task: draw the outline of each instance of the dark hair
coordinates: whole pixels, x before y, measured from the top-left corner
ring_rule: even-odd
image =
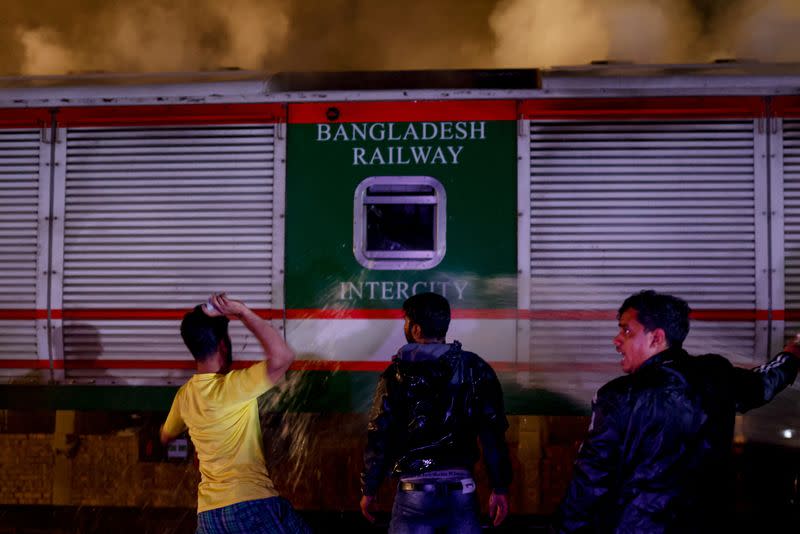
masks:
[[[186,346],[197,361],[204,361],[218,350],[220,340],[227,344],[230,355],[230,338],[228,332],[228,326],[229,320],[224,316],[210,317],[203,312],[200,304],[191,311],[185,314],[181,324],[181,335]]]
[[[432,292],[418,294],[406,299],[403,305],[403,310],[405,314],[413,324],[420,325],[422,336],[429,339],[444,338],[447,332],[451,318],[449,301],[443,296]]]
[[[670,347],[680,348],[688,334],[690,326],[689,321],[690,308],[687,302],[680,298],[670,295],[658,293],[652,290],[644,290],[627,298],[619,309],[617,319],[628,309],[636,310],[638,322],[642,324],[647,333],[659,328],[663,329],[665,333],[667,342]]]

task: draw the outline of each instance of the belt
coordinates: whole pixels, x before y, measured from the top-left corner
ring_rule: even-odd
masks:
[[[423,482],[413,482],[401,481],[398,486],[399,491],[410,491],[439,492],[444,493],[450,491],[459,491],[463,493],[471,493],[475,491],[476,487],[473,479],[467,478],[460,481]]]

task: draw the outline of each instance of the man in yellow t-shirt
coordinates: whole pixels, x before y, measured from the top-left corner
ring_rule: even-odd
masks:
[[[187,347],[196,360],[197,373],[179,389],[166,420],[161,429],[161,440],[164,445],[187,429],[197,452],[201,477],[198,489],[198,534],[209,534],[243,532],[255,534],[280,532],[301,533],[311,532],[288,501],[278,496],[265,466],[257,402],[257,398],[282,379],[294,359],[294,353],[277,331],[243,303],[220,295],[211,295],[208,305],[196,307],[185,315],[181,325],[181,334]],[[245,369],[231,371],[232,355],[230,337],[228,333],[228,317],[238,318],[259,341],[266,359]]]

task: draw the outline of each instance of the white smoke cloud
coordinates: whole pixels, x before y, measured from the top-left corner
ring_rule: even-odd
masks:
[[[556,64],[584,63],[593,59],[604,58],[608,53],[608,44],[603,25],[602,13],[588,0],[564,0],[560,2],[551,2],[531,0],[507,0],[500,4],[490,18],[490,24],[496,36],[495,61],[499,66],[517,67],[548,66]]]
[[[496,37],[495,62],[501,66],[530,67],[544,67],[556,65],[584,64],[594,60],[617,60],[647,63],[685,61],[689,55],[688,48],[698,37],[698,25],[687,0],[561,0],[557,2],[549,0],[505,0],[497,6],[489,21]]]
[[[126,72],[193,71],[233,67],[270,70],[347,70],[530,67],[577,64],[606,59],[647,63],[682,63],[703,62],[722,57],[755,58],[764,61],[800,61],[796,32],[800,25],[800,0],[530,0],[406,0],[399,2],[364,0],[329,0],[314,5],[288,0],[130,0],[104,3],[93,0],[43,0],[44,6],[22,0],[4,0],[6,25],[0,25],[0,45],[5,50],[0,62],[2,72],[33,75],[91,71]]]
[[[189,27],[182,22],[181,11],[176,7],[167,7],[156,4],[149,6],[140,4],[122,6],[110,16],[105,25],[105,44],[94,57],[85,60],[98,62],[98,70],[115,70],[113,66],[124,66],[124,70],[143,71],[171,71],[184,65],[190,69],[199,69],[200,56],[196,54],[197,43],[193,42]]]
[[[434,2],[419,1],[403,2],[373,2],[363,0],[359,3],[358,20],[353,23],[366,42],[374,43],[366,52],[375,59],[366,67],[374,69],[429,69],[484,68],[491,65],[492,61],[486,41],[491,38],[486,26],[486,19],[491,10],[487,8],[482,14],[470,10],[476,6],[462,0],[453,0]]]
[[[87,23],[93,30],[87,35],[77,36],[52,28],[18,29],[18,38],[23,50],[22,74],[60,74],[79,71],[135,72],[191,71],[235,67],[246,69],[261,69],[269,56],[281,53],[285,48],[289,24],[288,17],[279,0],[265,2],[257,0],[230,0],[225,3],[208,0],[196,1],[183,0],[173,3],[136,2],[125,4],[111,4],[104,10],[89,16]]]
[[[222,65],[232,65],[250,69],[259,68],[270,55],[276,55],[285,51],[289,29],[289,18],[286,12],[274,3],[266,3],[255,0],[230,0],[226,2],[211,2],[225,23],[230,44],[220,58]]]
[[[763,61],[800,61],[797,33],[800,26],[800,0],[734,0],[717,4],[706,24],[702,24],[702,17],[697,4],[687,0],[503,0],[497,6],[489,21],[496,38],[495,62],[498,66],[543,67],[556,65],[585,64],[593,60],[624,60],[640,63],[682,63],[705,62],[721,58],[757,59]]]
[[[800,50],[798,36],[800,29],[800,0],[742,0],[728,5],[728,9],[715,22],[713,35],[709,40],[713,58],[732,57],[755,59],[763,61],[800,61]]]
[[[632,2],[622,0],[608,1],[608,7],[605,11],[607,25],[609,48],[609,59],[627,59],[640,63],[688,62],[693,60],[693,50],[700,36],[700,28],[696,14],[688,0],[652,0]]]
[[[23,48],[23,65],[22,74],[57,74],[67,72],[74,63],[74,59],[70,51],[61,44],[58,34],[52,30],[40,28],[34,29],[17,27],[14,32]]]

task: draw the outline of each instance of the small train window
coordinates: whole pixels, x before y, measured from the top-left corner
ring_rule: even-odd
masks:
[[[446,201],[444,188],[436,179],[426,176],[375,176],[364,179],[356,188],[354,202],[354,254],[359,263],[368,269],[385,270],[428,269],[437,265],[443,259],[446,249]]]

